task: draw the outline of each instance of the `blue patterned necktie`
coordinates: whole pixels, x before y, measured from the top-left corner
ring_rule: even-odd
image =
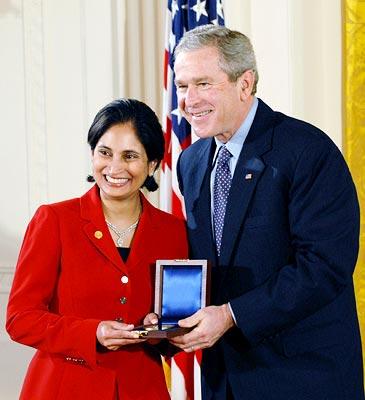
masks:
[[[220,256],[220,252],[222,237],[226,207],[227,201],[232,180],[231,173],[229,167],[229,160],[232,155],[225,146],[222,146],[219,152],[217,160],[217,165],[213,189],[213,194],[214,218],[213,216],[214,225],[215,239],[218,256]]]

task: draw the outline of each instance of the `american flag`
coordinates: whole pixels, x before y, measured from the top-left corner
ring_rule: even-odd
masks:
[[[166,19],[164,65],[164,94],[163,125],[165,136],[165,156],[162,162],[162,168],[160,178],[160,208],[180,217],[184,216],[183,200],[178,188],[176,173],[176,165],[178,157],[182,150],[191,144],[192,138],[190,126],[180,113],[178,106],[173,68],[173,55],[175,47],[185,32],[198,26],[210,23],[218,25],[224,25],[224,17],[222,0],[168,0],[168,5]],[[200,400],[200,366],[201,352],[193,354],[181,353],[175,356],[170,362],[166,362],[164,366],[170,388],[172,400]]]

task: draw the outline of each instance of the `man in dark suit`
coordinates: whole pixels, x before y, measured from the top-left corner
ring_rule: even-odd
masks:
[[[202,370],[202,399],[319,400],[364,400],[361,345],[352,276],[358,253],[359,211],[355,188],[350,173],[340,152],[328,136],[313,126],[272,110],[255,96],[258,77],[254,53],[249,39],[240,33],[219,26],[203,26],[187,32],[176,49],[175,68],[177,91],[180,109],[200,139],[183,152],[178,163],[178,178],[185,201],[191,257],[208,259],[212,264],[212,305],[181,321],[180,325],[195,328],[189,333],[174,339],[173,343],[188,352],[203,349]]]

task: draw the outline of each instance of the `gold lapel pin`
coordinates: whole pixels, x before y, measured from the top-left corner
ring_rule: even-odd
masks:
[[[96,232],[95,230],[94,237],[97,239],[101,239],[103,237],[103,233],[101,231],[97,230]]]
[[[245,175],[245,180],[251,180],[253,177],[252,173],[249,173]]]

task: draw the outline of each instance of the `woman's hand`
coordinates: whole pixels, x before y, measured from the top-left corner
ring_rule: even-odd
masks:
[[[158,321],[158,315],[154,313],[151,313],[147,314],[143,321],[143,324],[144,326],[149,325],[157,325]]]
[[[145,326],[152,325],[157,325],[158,323],[158,315],[154,313],[151,313],[147,314],[143,321],[143,325]],[[148,343],[152,345],[156,345],[156,344],[160,343],[161,340],[159,339],[148,339]]]
[[[121,346],[133,344],[137,344],[145,341],[146,339],[139,338],[138,332],[131,331],[135,326],[132,324],[127,324],[115,321],[101,321],[97,328],[96,335],[98,342],[109,350],[113,351],[118,350]]]

